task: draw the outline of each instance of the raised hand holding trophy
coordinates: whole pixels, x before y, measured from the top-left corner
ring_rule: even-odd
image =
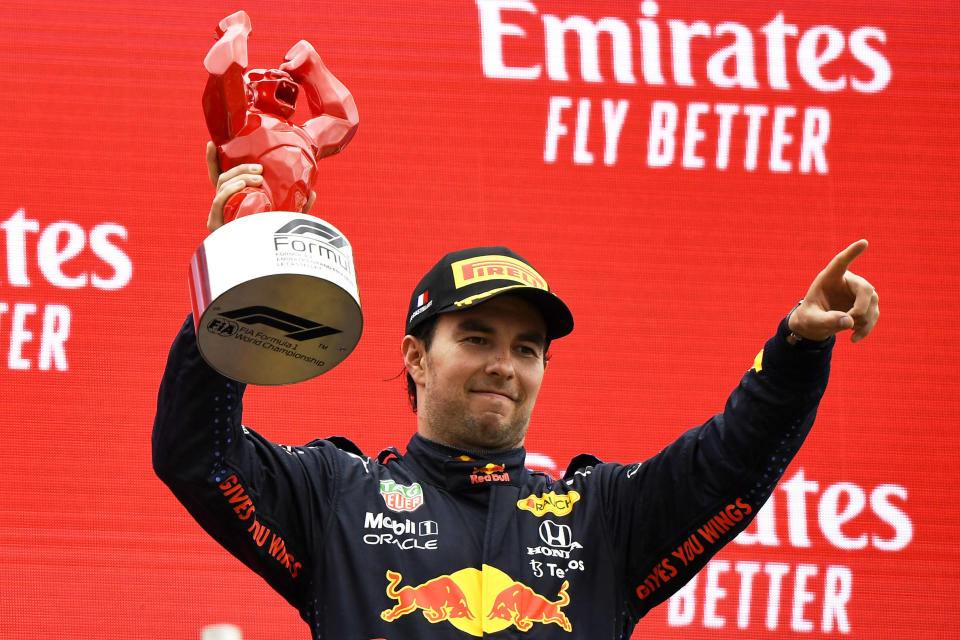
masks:
[[[339,364],[356,346],[363,326],[351,246],[335,226],[305,213],[319,160],[342,150],[357,131],[359,119],[351,94],[327,69],[311,44],[302,40],[289,49],[279,69],[247,69],[247,40],[252,28],[247,14],[240,10],[219,22],[217,40],[203,61],[209,76],[203,97],[204,116],[223,171],[248,162],[263,165],[261,186],[247,187],[230,197],[224,209],[224,224],[205,239],[190,261],[190,288],[199,349],[204,358],[222,374],[243,382],[268,385],[287,384],[313,378]],[[300,125],[290,122],[301,88],[306,95],[312,118]]]

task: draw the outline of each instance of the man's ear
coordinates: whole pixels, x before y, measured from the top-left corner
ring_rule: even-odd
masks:
[[[411,376],[416,384],[421,385],[424,383],[426,362],[426,350],[423,341],[416,337],[411,335],[406,335],[403,339],[401,345],[401,351],[405,367],[407,371]]]

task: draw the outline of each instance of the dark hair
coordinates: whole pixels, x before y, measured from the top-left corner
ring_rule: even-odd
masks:
[[[433,316],[415,327],[409,335],[420,339],[423,343],[425,351],[428,351],[432,343],[435,333],[437,320],[439,316]],[[406,376],[408,398],[414,414],[417,412],[417,390],[415,382],[409,372],[405,372]],[[545,366],[550,358],[548,351],[550,346],[551,340],[547,339],[544,346],[543,358]]]
[[[423,342],[425,350],[429,350],[435,333],[436,325],[438,316],[433,316],[414,327],[410,334]],[[417,413],[417,390],[415,382],[409,372],[406,372],[407,390],[408,398],[414,413]]]

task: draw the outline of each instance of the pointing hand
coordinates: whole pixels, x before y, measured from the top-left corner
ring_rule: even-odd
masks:
[[[856,343],[866,337],[877,323],[879,315],[879,298],[873,286],[863,278],[848,271],[849,264],[867,249],[867,240],[859,240],[848,247],[832,259],[825,269],[818,274],[811,285],[802,303],[792,314],[789,321],[790,330],[799,337],[810,340],[824,340],[842,331],[853,329],[851,340]]]

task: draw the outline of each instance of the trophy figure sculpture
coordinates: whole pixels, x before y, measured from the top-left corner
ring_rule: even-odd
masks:
[[[240,10],[219,22],[216,41],[203,61],[209,76],[203,95],[204,116],[223,172],[244,162],[263,165],[261,186],[245,188],[226,201],[223,225],[207,237],[190,261],[190,286],[196,333],[201,354],[216,369],[232,379],[255,384],[287,384],[309,379],[334,367],[348,355],[360,339],[362,319],[351,247],[346,238],[331,224],[302,212],[308,203],[319,160],[342,150],[355,134],[359,120],[351,94],[326,67],[312,45],[302,39],[288,51],[279,69],[247,69],[247,40],[252,26],[246,13]],[[305,93],[312,118],[301,124],[291,123],[300,89]]]

